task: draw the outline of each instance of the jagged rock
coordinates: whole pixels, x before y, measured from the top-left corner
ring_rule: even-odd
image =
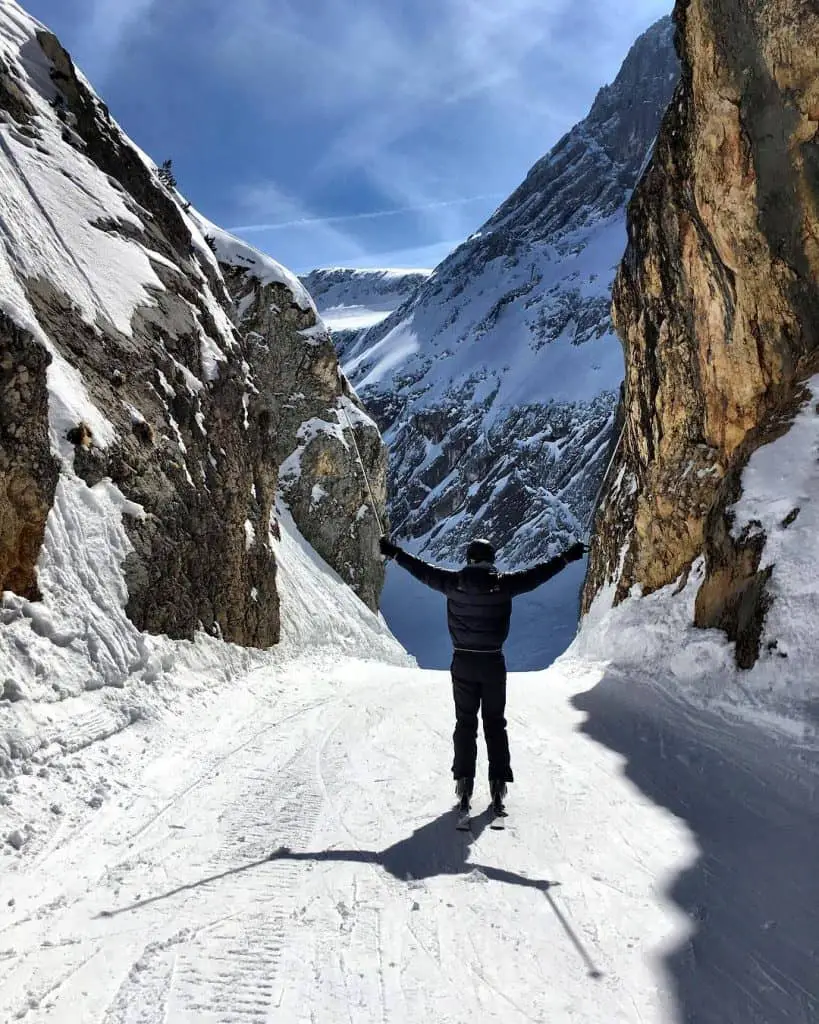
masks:
[[[652,144],[678,74],[670,19],[664,19],[637,41],[614,84],[600,92],[588,117],[554,147],[484,227],[446,259],[390,317],[351,340],[346,334],[340,340],[344,366],[385,435],[390,451],[390,514],[395,533],[432,558],[452,562],[462,559],[467,542],[477,533],[493,538],[505,565],[514,566],[537,560],[581,536],[606,462],[623,364],[609,316],[611,283],[625,243],[625,205]],[[368,299],[351,302],[353,281],[347,283],[346,302],[364,306]]]
[[[122,132],[57,40],[11,3],[0,11],[0,111],[8,113],[8,159],[4,161],[4,258],[13,288],[10,314],[0,320],[0,585],[25,597],[37,598],[36,563],[60,473],[79,476],[91,487],[109,478],[126,500],[123,522],[133,549],[124,557],[126,612],[138,629],[191,639],[198,628],[243,645],[267,647],[279,640],[275,510],[282,464],[301,452],[303,472],[295,492],[321,486],[329,497],[322,513],[293,498],[295,524],[372,608],[377,606],[383,575],[373,515],[363,507],[368,493],[350,454],[351,431],[340,428],[339,415],[347,407],[383,513],[384,454],[377,430],[358,408],[308,294],[291,274],[263,255],[220,232],[220,265],[201,233],[198,217]],[[328,427],[315,449],[304,440],[319,419]],[[97,679],[122,686],[124,665]]]
[[[0,592],[10,590],[30,599],[38,598],[36,562],[43,538],[48,513],[52,505],[60,468],[49,447],[46,374],[50,359],[49,355],[30,333],[19,327],[0,311]]]
[[[739,641],[738,658],[745,667],[755,660],[765,605],[765,579],[758,574],[761,537],[730,540],[729,508],[739,495],[741,470],[756,447],[772,439],[799,402],[799,381],[816,367],[819,333],[819,11],[800,0],[772,0],[760,5],[732,0],[679,0],[675,13],[683,70],[682,81],[665,120],[652,162],[630,204],[629,247],[615,287],[614,309],[626,354],[625,435],[600,513],[584,601],[587,608],[604,581],[616,579],[618,600],[636,583],[647,593],[674,580],[705,551],[708,572],[697,606],[697,623],[723,626]]]
[[[318,320],[312,306],[305,312],[292,303],[281,284],[265,283],[235,260],[222,266],[236,309],[241,310],[237,325],[246,340],[255,370],[255,386],[248,399],[247,416],[262,425],[265,446],[281,471],[277,483],[304,537],[374,611],[378,609],[385,571],[377,547],[381,529],[372,507],[370,487],[378,519],[386,516],[386,452],[375,424],[363,412],[358,399],[340,369],[330,333]],[[220,258],[228,259],[236,247],[220,247],[221,233],[211,227]],[[366,481],[358,461],[360,455],[366,474]]]

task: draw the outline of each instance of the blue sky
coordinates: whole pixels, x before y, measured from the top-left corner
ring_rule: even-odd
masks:
[[[565,131],[585,115],[599,87],[612,80],[635,37],[672,7],[668,0],[218,0],[22,0],[29,11],[52,28],[100,92],[123,127],[157,161],[172,157],[181,189],[202,212],[300,272],[321,265],[432,266],[479,225]]]

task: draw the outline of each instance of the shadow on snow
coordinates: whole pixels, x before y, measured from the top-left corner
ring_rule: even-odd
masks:
[[[551,890],[560,883],[529,877],[509,870],[472,862],[469,858],[470,846],[489,825],[493,815],[488,809],[472,818],[472,832],[455,832],[453,812],[448,812],[415,830],[410,836],[380,851],[353,849],[332,849],[317,851],[295,851],[282,846],[267,857],[186,884],[115,910],[101,912],[98,917],[113,917],[143,908],[186,892],[195,890],[224,879],[281,860],[321,863],[362,863],[379,867],[399,881],[411,883],[441,876],[471,875],[478,872],[490,881],[533,889],[542,893],[563,930],[585,965],[590,977],[597,979],[602,977],[579,937],[554,899]]]
[[[669,895],[691,919],[692,937],[665,958],[685,1024],[817,1024],[819,1020],[819,759],[815,752],[782,743],[753,726],[727,723],[714,715],[695,712],[634,681],[608,677],[590,691],[573,699],[574,706],[589,716],[580,731],[626,757],[625,775],[651,799],[687,823],[701,850],[697,862],[673,881]]]

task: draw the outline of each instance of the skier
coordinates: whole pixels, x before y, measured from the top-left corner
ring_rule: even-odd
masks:
[[[380,541],[381,552],[427,586],[446,595],[448,624],[454,650],[451,669],[456,717],[453,770],[462,822],[467,823],[473,789],[477,754],[478,715],[481,711],[489,764],[489,783],[494,813],[498,818],[505,814],[504,802],[508,783],[513,783],[505,716],[507,670],[502,647],[509,633],[513,597],[533,590],[553,577],[572,562],[582,558],[586,550],[582,543],[575,544],[562,555],[522,572],[500,574],[495,565],[495,550],[489,541],[482,539],[471,541],[467,551],[467,564],[462,570],[449,570],[430,565],[406,552],[385,536]]]

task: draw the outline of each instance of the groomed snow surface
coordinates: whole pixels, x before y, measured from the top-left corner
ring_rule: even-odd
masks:
[[[25,771],[0,783],[0,817],[6,842],[0,864],[0,1020],[105,1024],[231,1024],[235,1022],[545,1022],[649,1024],[814,1022],[819,1012],[816,757],[810,747],[711,711],[693,709],[645,678],[601,661],[587,638],[550,670],[510,676],[508,713],[517,783],[510,788],[510,829],[500,834],[488,829],[485,762],[481,756],[473,833],[455,832],[449,771],[452,713],[447,674],[416,669],[388,633],[303,541],[282,508],[279,547],[284,639],[275,652],[253,655],[202,637],[193,645],[134,635],[112,606],[122,599],[116,564],[127,548],[117,496],[65,478],[43,560],[45,600],[40,620],[23,608],[5,655],[25,666],[29,649],[44,685],[104,663],[92,634],[69,637],[54,632],[72,592],[56,566],[51,537],[71,563],[83,544],[89,569],[106,578],[92,594],[115,656],[138,638],[145,644],[137,677],[57,704],[31,700],[42,741]],[[122,715],[94,742],[91,718],[118,710]],[[110,557],[93,541],[108,531]]]
[[[61,812],[51,828],[5,859],[0,914],[0,1018],[102,1024],[215,1022],[589,1022],[807,1022],[817,1020],[815,825],[805,816],[795,771],[752,731],[728,730],[715,719],[689,720],[648,692],[628,696],[581,663],[568,661],[547,673],[511,677],[510,725],[518,782],[512,789],[510,829],[490,832],[481,779],[472,836],[455,833],[446,777],[451,712],[447,676],[324,651],[233,676],[218,689],[187,697],[169,710],[75,756],[55,759],[44,778],[21,776],[11,804],[17,809],[35,787],[46,787]]]

